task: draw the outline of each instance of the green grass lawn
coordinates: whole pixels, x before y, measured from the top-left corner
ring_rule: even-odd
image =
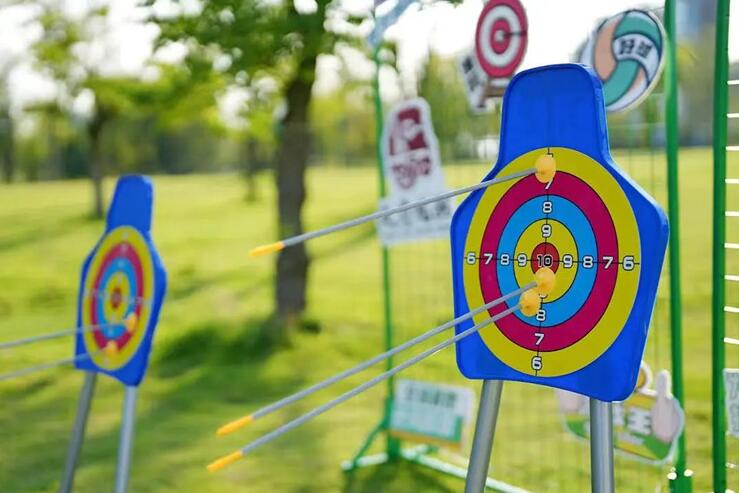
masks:
[[[248,259],[248,248],[275,238],[274,189],[269,175],[260,177],[260,200],[246,203],[241,179],[234,175],[209,176],[155,177],[154,239],[169,272],[169,290],[161,316],[148,375],[140,389],[134,459],[130,484],[131,493],[183,491],[190,492],[449,492],[461,490],[461,481],[404,463],[364,469],[349,479],[340,471],[339,462],[350,457],[379,418],[385,388],[374,389],[272,443],[218,475],[207,474],[205,464],[358,383],[357,377],[279,412],[230,437],[219,439],[213,433],[220,424],[359,362],[382,349],[382,331],[379,248],[371,224],[313,242],[308,315],[322,326],[320,334],[294,333],[292,347],[269,353],[258,346],[257,333],[272,310],[273,258]],[[90,188],[86,181],[0,185],[0,342],[74,326],[75,301],[80,263],[101,233],[102,223],[88,219]],[[686,371],[689,459],[698,492],[710,490],[710,260],[710,154],[706,149],[681,152],[684,339]],[[72,369],[57,369],[0,385],[0,492],[52,492],[57,488],[82,377]],[[537,491],[587,491],[587,446],[562,434],[551,390],[512,384],[505,389],[501,429],[493,460],[494,475]],[[446,243],[432,242],[420,247],[400,247],[392,253],[399,342],[448,317],[450,310]],[[370,211],[376,206],[376,179],[373,169],[316,168],[310,171],[306,220],[309,230]],[[76,483],[76,491],[95,493],[112,489],[122,395],[120,384],[100,378]],[[70,338],[0,353],[0,373],[69,356],[73,350]],[[617,160],[662,201],[664,185],[661,156],[616,154]],[[655,367],[669,365],[665,301],[667,294],[663,284],[647,355]],[[620,491],[651,491],[664,472],[618,460]],[[409,372],[410,376],[465,385],[454,366],[452,350]],[[481,178],[485,166],[465,165],[448,168],[449,183],[457,185]],[[738,319],[729,319],[728,335],[739,337]],[[739,255],[733,254],[728,271],[739,272]],[[729,366],[739,366],[739,351],[729,352]],[[729,227],[729,241],[739,242],[739,230]],[[730,208],[739,208],[739,197],[730,194]],[[423,251],[435,257],[433,273]],[[734,460],[739,460],[739,447],[731,446]],[[727,295],[739,304],[739,291]],[[730,477],[730,485],[739,486],[739,477]]]

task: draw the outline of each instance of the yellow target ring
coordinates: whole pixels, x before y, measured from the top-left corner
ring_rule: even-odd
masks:
[[[557,162],[557,173],[568,173],[580,179],[593,189],[605,206],[613,222],[618,248],[619,256],[631,255],[636,263],[629,272],[619,269],[610,300],[598,321],[586,335],[567,347],[555,351],[539,352],[520,346],[509,339],[501,330],[498,323],[493,323],[480,331],[480,336],[490,351],[505,364],[523,373],[545,377],[554,377],[573,373],[592,363],[612,345],[625,325],[632,309],[638,288],[641,257],[639,230],[631,205],[617,181],[604,167],[585,154],[568,148],[552,147],[551,151]],[[479,254],[488,222],[496,206],[507,192],[524,178],[516,181],[505,182],[485,189],[472,218],[465,245],[465,252],[475,252]],[[473,309],[486,303],[480,280],[480,265],[465,263],[462,268],[465,292],[469,308]],[[547,148],[530,151],[505,165],[505,174],[518,172],[533,168],[537,158],[546,153]],[[520,271],[516,278],[520,286],[533,280],[533,273]],[[483,313],[473,317],[476,324],[489,319],[489,314]],[[522,238],[520,244],[534,246],[533,241]],[[567,235],[561,235],[561,240],[567,243]],[[535,357],[538,361],[535,370],[532,362]],[[566,253],[563,242],[560,254]],[[557,282],[562,274],[558,271]]]
[[[122,323],[128,309],[133,302],[139,311],[133,330],[128,332],[123,328],[123,334],[117,339],[110,339],[117,343],[119,351],[105,353],[99,343],[100,331],[86,330],[83,337],[85,349],[93,362],[101,368],[110,371],[121,368],[134,357],[144,339],[150,319],[154,285],[154,274],[153,263],[147,243],[139,231],[129,226],[122,226],[112,230],[104,237],[91,260],[83,282],[84,292],[81,318],[83,327]],[[141,287],[141,296],[133,292],[127,277],[113,265],[117,260],[118,253],[125,258],[136,259],[140,267],[140,274],[135,280]],[[100,282],[101,269],[114,269],[104,286],[96,286],[95,282]],[[121,296],[120,305],[114,307],[111,298],[117,287]],[[99,311],[98,320],[94,319],[93,304],[102,303],[102,307]],[[118,342],[123,338],[128,338],[123,348]]]
[[[534,222],[525,229],[516,245],[514,259],[520,252],[530,256],[536,246],[542,241],[541,232],[541,226],[548,223],[551,227],[552,233],[549,241],[559,250],[566,252],[577,252],[576,243],[570,231],[558,221],[542,219]],[[554,289],[546,298],[546,302],[552,302],[564,295],[572,284],[577,272],[578,264],[573,261],[570,268],[563,266],[560,253],[560,261],[556,273],[556,281]],[[518,262],[514,262],[514,273],[517,284],[522,286],[530,282],[533,274],[530,264],[522,267]]]

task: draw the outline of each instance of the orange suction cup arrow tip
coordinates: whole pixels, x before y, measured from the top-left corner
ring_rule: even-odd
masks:
[[[138,317],[135,312],[132,312],[132,313],[128,315],[124,321],[124,325],[126,330],[128,333],[132,333],[135,331],[137,322],[138,322]]]
[[[537,285],[536,290],[540,295],[545,296],[551,293],[556,284],[556,276],[552,269],[548,267],[541,267],[536,272],[534,277]]]
[[[217,471],[235,462],[244,456],[243,451],[239,450],[232,453],[222,457],[218,459],[207,465],[207,470],[212,473]]]
[[[522,314],[528,317],[534,316],[537,313],[541,306],[541,300],[536,290],[532,289],[526,291],[521,295],[519,303],[521,307],[520,309]]]
[[[253,416],[249,415],[233,421],[222,426],[217,430],[216,434],[219,436],[224,436],[233,432],[245,426],[254,421]]]
[[[260,246],[253,249],[249,252],[249,256],[252,257],[262,256],[264,255],[282,250],[285,246],[281,240],[277,242]]]
[[[118,347],[117,343],[113,340],[110,340],[106,345],[103,350],[104,354],[109,358],[111,358],[115,357],[118,353]]]
[[[537,179],[542,183],[547,183],[551,182],[556,172],[556,161],[552,155],[548,154],[544,154],[538,158],[535,163],[536,175]]]

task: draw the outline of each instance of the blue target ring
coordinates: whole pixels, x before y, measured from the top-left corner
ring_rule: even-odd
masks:
[[[135,294],[138,290],[134,268],[130,261],[125,258],[119,258],[112,262],[104,272],[101,279],[100,286],[102,287],[106,286],[110,278],[116,274],[121,273],[125,276],[130,287],[129,292],[129,298],[121,301],[129,305],[123,319],[135,310],[135,302],[131,302],[135,299]],[[122,323],[114,325],[107,325],[111,322],[104,318],[101,323],[106,325],[100,329],[106,339],[117,339],[123,335],[125,331],[125,325]],[[108,296],[102,293],[96,293],[97,312],[103,318],[105,313],[105,303],[109,302]]]
[[[590,295],[597,273],[597,268],[578,268],[572,284],[565,295],[554,301],[547,303],[547,316],[545,322],[539,322],[533,317],[527,317],[516,311],[515,316],[526,323],[548,327],[557,325],[566,321],[582,308]],[[597,250],[595,236],[588,220],[580,209],[570,201],[560,196],[550,195],[548,199],[553,203],[553,212],[549,215],[549,219],[559,222],[569,230],[574,238],[581,258],[588,255],[597,260]],[[540,196],[527,201],[511,216],[502,233],[496,258],[500,259],[501,254],[508,253],[515,259],[515,248],[519,238],[530,224],[530,217],[540,217],[543,203],[548,197]],[[510,292],[520,288],[515,277],[514,260],[506,266],[497,263],[498,281],[502,292]]]

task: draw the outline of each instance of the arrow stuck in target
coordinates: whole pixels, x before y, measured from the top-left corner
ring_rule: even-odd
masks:
[[[295,236],[272,243],[259,246],[248,252],[251,257],[261,256],[282,250],[287,247],[292,246],[323,236],[403,212],[484,188],[497,184],[524,177],[534,174],[540,182],[545,183],[551,182],[556,172],[556,160],[549,154],[544,154],[537,159],[534,167],[502,177],[495,178],[473,185],[456,189],[437,195],[385,210],[376,212],[327,227]]]

